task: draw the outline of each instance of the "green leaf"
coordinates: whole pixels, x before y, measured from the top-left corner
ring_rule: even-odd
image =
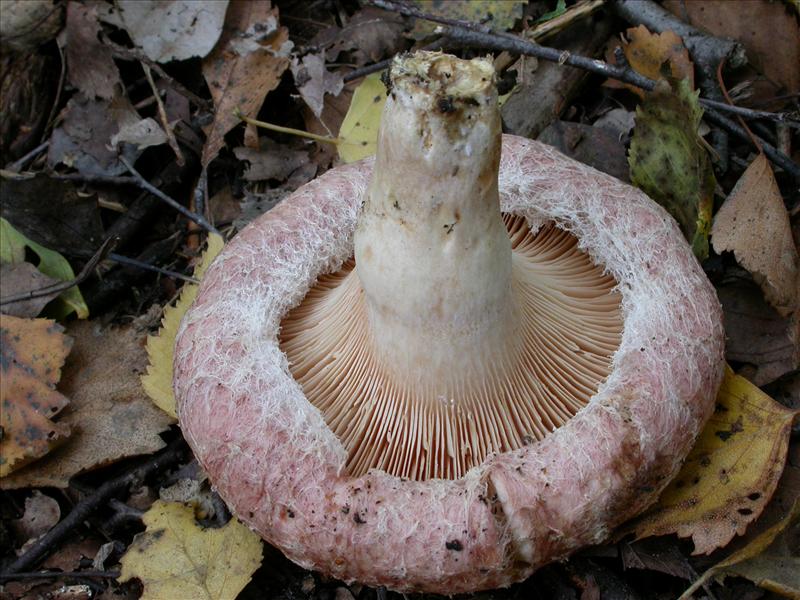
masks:
[[[75,275],[67,260],[58,252],[48,249],[34,242],[15,229],[6,219],[0,217],[0,261],[13,264],[24,262],[26,246],[40,258],[37,267],[39,271],[55,279],[66,281],[74,279]],[[53,310],[55,318],[63,318],[74,311],[80,319],[86,319],[89,315],[89,310],[77,286],[73,286],[61,294],[54,302]]]
[[[539,23],[545,22],[562,15],[566,12],[566,0],[558,0],[556,8],[552,11],[545,13],[536,21],[537,25]]]
[[[698,101],[699,92],[691,92],[689,81],[685,79],[671,84],[661,80],[653,92],[648,93],[636,112],[636,121],[629,153],[631,181],[670,212],[680,225],[696,256],[701,260],[708,256],[708,237],[710,229],[715,181],[710,158],[703,141],[697,132],[703,112]]]

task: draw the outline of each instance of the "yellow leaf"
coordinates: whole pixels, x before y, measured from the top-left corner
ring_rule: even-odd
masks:
[[[454,19],[482,22],[489,18],[489,23],[493,29],[503,31],[512,28],[517,20],[523,16],[524,6],[528,0],[414,0],[414,4],[427,14]],[[412,33],[419,38],[433,33],[437,24],[418,19]],[[559,12],[556,10],[549,18],[556,16]]]
[[[800,525],[800,500],[796,500],[789,514],[781,521],[757,536],[747,545],[708,570],[699,578],[681,595],[680,600],[691,598],[693,593],[712,577],[722,582],[728,575],[746,577],[764,589],[792,598],[800,598],[800,558],[791,547],[791,541],[800,531],[796,531]]]
[[[145,588],[141,600],[195,599],[222,600],[235,598],[248,582],[262,561],[262,543],[258,535],[234,518],[221,528],[205,530],[197,524],[192,507],[183,504],[157,500],[142,518],[147,530],[136,536],[121,561],[120,581],[138,578]]]
[[[0,432],[0,477],[5,477],[11,472],[45,455],[55,446],[65,441],[70,432],[70,427],[50,420],[69,403],[68,399],[53,388],[61,376],[61,368],[72,345],[72,340],[63,334],[63,328],[50,319],[27,319],[0,314]]]
[[[342,160],[348,164],[375,154],[376,150],[377,136],[383,109],[387,95],[386,89],[380,78],[380,74],[376,73],[366,77],[354,92],[349,109],[341,125],[338,138],[337,150]]]
[[[716,409],[679,473],[662,494],[656,505],[631,525],[638,538],[675,533],[681,537],[692,537],[695,547],[693,554],[707,554],[729,543],[734,536],[743,534],[748,524],[759,516],[775,489],[785,464],[792,422],[797,412],[780,405],[744,378],[727,368],[725,378],[717,396]]]
[[[173,370],[173,355],[176,336],[181,320],[197,295],[198,285],[186,283],[176,304],[165,308],[158,335],[148,337],[146,345],[149,361],[146,373],[141,379],[144,390],[157,406],[173,417],[177,419],[175,401],[172,388]],[[195,267],[194,278],[201,280],[207,269],[222,249],[225,241],[218,235],[208,234],[207,247],[199,264]]]

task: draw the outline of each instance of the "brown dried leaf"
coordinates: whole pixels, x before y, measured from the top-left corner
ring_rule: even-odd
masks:
[[[174,421],[153,405],[140,386],[139,375],[146,368],[147,360],[144,344],[145,334],[137,331],[133,325],[123,328],[103,328],[93,322],[71,323],[68,330],[75,340],[74,348],[64,369],[62,388],[72,399],[70,409],[61,417],[61,423],[71,426],[75,433],[68,443],[30,469],[25,469],[0,481],[0,488],[9,489],[33,486],[66,487],[70,478],[75,474],[131,456],[152,453],[165,445],[159,434]]]
[[[49,285],[59,283],[59,281],[42,273],[31,263],[23,262],[15,264],[4,263],[0,264],[0,299],[11,295],[15,295],[39,289]],[[48,302],[58,296],[61,292],[57,291],[54,293],[39,297],[3,305],[0,309],[1,313],[19,317],[36,317]]]
[[[67,72],[68,80],[88,98],[99,97],[110,101],[121,88],[120,75],[109,50],[99,41],[100,25],[95,7],[85,5],[78,2],[68,2],[67,7],[66,32],[67,38],[66,55],[68,68]]]
[[[22,517],[11,521],[10,525],[19,542],[23,543],[40,536],[48,531],[60,520],[61,513],[59,503],[51,497],[43,494],[39,490],[34,490],[31,496],[25,499],[25,508]]]
[[[222,36],[210,54],[203,60],[202,69],[216,108],[214,121],[207,131],[207,139],[202,155],[202,166],[207,166],[224,145],[224,135],[241,121],[235,113],[237,109],[246,115],[256,115],[267,93],[277,87],[281,76],[288,66],[288,30],[278,24],[278,10],[271,8],[270,1],[250,2],[243,0],[233,0],[229,5]]]
[[[286,180],[292,172],[309,161],[308,152],[303,150],[293,150],[286,146],[270,141],[265,138],[262,142],[262,150],[240,147],[233,150],[235,155],[240,161],[245,161],[249,164],[242,177],[248,181],[276,180],[282,182]]]
[[[763,290],[766,298],[784,317],[797,310],[800,291],[800,283],[798,269],[798,252],[793,239],[789,217],[769,163],[764,155],[760,154],[748,167],[715,216],[711,232],[713,246],[716,252],[733,251],[738,262],[750,271]]]
[[[764,90],[768,99],[780,93],[789,94],[800,92],[800,27],[795,17],[784,2],[774,2],[770,0],[750,0],[746,2],[731,2],[727,0],[665,0],[664,7],[691,24],[718,36],[734,39],[745,46],[749,63],[764,75],[764,83],[769,84]]]
[[[315,116],[320,117],[323,111],[325,95],[329,94],[335,97],[339,95],[344,87],[342,74],[326,70],[324,53],[321,54],[309,54],[303,57],[301,62],[294,58],[291,69],[298,91]]]
[[[377,62],[402,50],[406,44],[402,35],[405,25],[401,16],[368,6],[354,13],[345,26],[329,28],[314,38],[312,45],[319,47],[328,47],[327,53],[329,60],[337,60],[339,54],[344,51],[352,51],[352,57],[356,65],[361,66],[365,64]]]
[[[45,455],[55,446],[64,442],[71,430],[65,423],[54,423],[49,419],[63,409],[70,401],[53,388],[60,378],[61,368],[70,349],[71,339],[62,334],[63,328],[52,320],[44,319],[26,319],[0,314],[0,403],[2,407],[0,418],[3,435],[0,441],[0,486],[5,485],[7,474]]]
[[[641,74],[655,80],[664,79],[666,74],[676,79],[689,79],[689,89],[694,90],[694,77],[693,64],[680,36],[669,30],[662,33],[652,33],[643,25],[626,30],[627,40],[623,37],[622,48],[626,58],[632,68]],[[610,80],[604,84],[608,87],[627,88],[644,98],[645,92],[640,88],[614,80]],[[609,58],[613,61],[613,52]]]
[[[762,291],[743,269],[730,273],[716,286],[719,299],[722,305],[726,335],[726,359],[740,364],[736,369],[759,387],[774,381],[800,364],[800,334],[797,318],[781,317],[776,310],[765,301]]]

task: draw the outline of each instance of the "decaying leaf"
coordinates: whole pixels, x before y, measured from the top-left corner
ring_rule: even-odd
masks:
[[[60,378],[62,366],[71,346],[71,339],[62,334],[63,328],[52,320],[44,319],[26,319],[0,314],[0,407],[0,422],[3,434],[0,440],[0,477],[4,478],[11,472],[43,456],[56,446],[64,442],[70,431],[66,425],[52,422],[50,418],[58,414],[70,401],[54,389]]]
[[[173,376],[173,356],[175,340],[180,322],[197,295],[198,285],[186,283],[176,304],[165,308],[158,335],[148,337],[146,347],[149,360],[146,374],[141,377],[142,387],[158,407],[172,417],[177,418],[175,403],[172,386]],[[224,240],[219,236],[210,233],[207,242],[207,248],[200,263],[194,268],[194,278],[201,280],[205,272],[224,246]]]
[[[677,80],[688,79],[689,89],[694,90],[694,68],[686,48],[680,36],[671,31],[665,31],[661,33],[651,33],[643,24],[637,27],[628,29],[626,33],[627,39],[622,41],[622,48],[626,58],[631,67],[641,74],[655,80],[664,79],[667,75]],[[641,88],[620,82],[616,80],[610,80],[605,84],[610,87],[625,87],[644,98],[645,92]]]
[[[291,67],[298,91],[315,116],[319,118],[324,107],[324,97],[326,93],[336,97],[343,89],[343,78],[341,74],[326,70],[324,53],[321,54],[309,54],[303,57],[302,61],[294,60]]]
[[[713,247],[718,253],[733,251],[738,262],[750,271],[761,287],[767,300],[785,317],[797,309],[800,291],[800,280],[798,252],[793,239],[789,217],[771,167],[764,154],[759,154],[743,174],[716,215],[711,232]]]
[[[302,150],[294,150],[286,146],[273,142],[267,138],[262,138],[260,150],[243,147],[235,148],[234,153],[239,160],[245,161],[249,164],[242,177],[247,181],[277,180],[283,182],[294,171],[309,161],[308,151]]]
[[[31,496],[27,497],[24,504],[24,512],[21,517],[10,522],[10,527],[21,545],[28,541],[36,538],[45,533],[59,522],[61,514],[59,503],[53,498],[42,493],[38,490],[34,490]]]
[[[122,124],[118,132],[110,138],[110,144],[115,147],[121,142],[125,142],[136,145],[139,149],[143,149],[152,146],[163,144],[167,142],[167,135],[158,123],[153,119],[149,117],[144,119],[135,119],[128,123]]]
[[[144,586],[143,600],[160,600],[168,598],[188,598],[213,600],[234,599],[248,582],[262,561],[262,543],[260,537],[234,518],[219,529],[202,529],[196,522],[193,508],[177,503],[166,502],[159,500],[144,515],[145,532],[138,534],[121,560],[122,567],[120,581],[138,578]]]
[[[517,20],[522,17],[524,6],[528,0],[414,0],[413,4],[417,5],[423,12],[438,16],[475,22],[483,22],[487,20],[494,30],[503,31],[512,28]],[[416,37],[421,37],[431,34],[435,30],[436,24],[418,19],[413,32]]]
[[[365,78],[354,92],[350,106],[340,128],[338,149],[339,155],[344,162],[350,163],[372,155],[376,152],[377,137],[381,116],[387,95],[386,89],[380,78],[380,74],[372,74]]]
[[[281,75],[289,65],[288,52],[291,46],[286,28],[278,25],[278,9],[272,9],[269,1],[253,2],[242,0],[233,0],[229,6],[222,35],[211,53],[203,60],[202,70],[215,105],[214,121],[207,131],[207,140],[202,152],[202,165],[207,166],[224,145],[224,135],[241,121],[236,113],[237,108],[242,114],[253,115],[257,113],[266,95],[278,85]]]
[[[96,7],[77,2],[69,2],[67,6],[66,30],[67,38],[66,53],[68,69],[67,74],[69,81],[88,98],[99,97],[108,100],[112,99],[121,89],[122,84],[119,72],[108,49],[99,40],[100,28]]]
[[[797,499],[789,514],[780,522],[758,536],[742,549],[736,552],[704,573],[679,599],[682,600],[691,598],[693,593],[712,577],[722,583],[727,576],[737,576],[746,578],[765,589],[788,598],[800,598],[800,557],[797,553],[796,543],[800,532],[800,499]]]
[[[58,281],[43,274],[32,264],[24,262],[14,264],[2,262],[0,266],[0,298],[21,294],[46,287],[58,283]],[[0,312],[17,317],[37,317],[46,304],[57,297],[61,293],[57,291],[46,295],[6,304],[0,306]]]
[[[170,427],[173,420],[153,405],[141,388],[140,375],[146,368],[147,358],[143,343],[145,335],[134,326],[118,327],[104,326],[92,321],[71,322],[66,332],[75,340],[71,353],[64,366],[60,388],[70,399],[70,406],[60,417],[59,423],[72,429],[73,434],[62,446],[29,468],[21,469],[0,481],[0,488],[7,489],[26,487],[67,487],[71,476],[132,456],[153,453],[165,445],[159,434]]]
[[[402,33],[405,28],[402,16],[384,11],[371,6],[367,6],[352,15],[343,27],[333,26],[321,32],[312,40],[311,45],[315,47],[326,48],[326,54],[330,62],[336,60],[341,52],[352,51],[352,57],[356,65],[361,66],[367,63],[376,63],[386,56],[391,56],[402,50],[405,45]]]
[[[68,281],[74,279],[74,272],[65,258],[55,251],[46,248],[30,240],[13,228],[7,220],[0,218],[0,262],[16,264],[24,260],[26,247],[34,252],[39,258],[38,270],[49,277],[57,280]],[[59,301],[63,301],[63,306],[56,309],[57,316],[62,317],[68,315],[74,310],[79,319],[88,318],[89,310],[77,286],[73,286],[59,295]]]
[[[707,554],[728,544],[734,536],[743,534],[748,524],[759,516],[773,493],[784,468],[792,422],[798,412],[784,407],[728,368],[717,398],[716,409],[700,436],[679,473],[662,494],[655,506],[633,522],[630,526],[639,538],[676,533],[681,537],[692,537],[695,546],[693,554]]]
[[[118,8],[120,20],[136,45],[140,47],[149,58],[157,62],[166,62],[206,56],[215,45],[221,34],[229,0],[216,0],[212,2],[197,2],[193,0],[161,0],[153,2],[143,2],[139,0],[116,0],[115,4]]]
[[[710,229],[715,181],[709,156],[697,131],[702,115],[698,100],[698,93],[692,92],[686,79],[675,83],[674,88],[662,79],[653,92],[648,93],[636,112],[636,120],[629,152],[629,163],[631,171],[631,181],[670,212],[680,225],[696,256],[701,260],[708,256],[708,234]]]

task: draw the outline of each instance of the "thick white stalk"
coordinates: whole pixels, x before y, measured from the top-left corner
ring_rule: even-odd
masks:
[[[453,382],[481,375],[494,362],[486,359],[507,353],[513,343],[512,259],[510,242],[500,212],[498,189],[501,131],[492,63],[485,58],[465,62],[439,53],[422,53],[396,60],[391,72],[392,87],[383,116],[373,176],[355,235],[356,268],[366,296],[372,340],[384,367],[405,381],[447,392]]]

